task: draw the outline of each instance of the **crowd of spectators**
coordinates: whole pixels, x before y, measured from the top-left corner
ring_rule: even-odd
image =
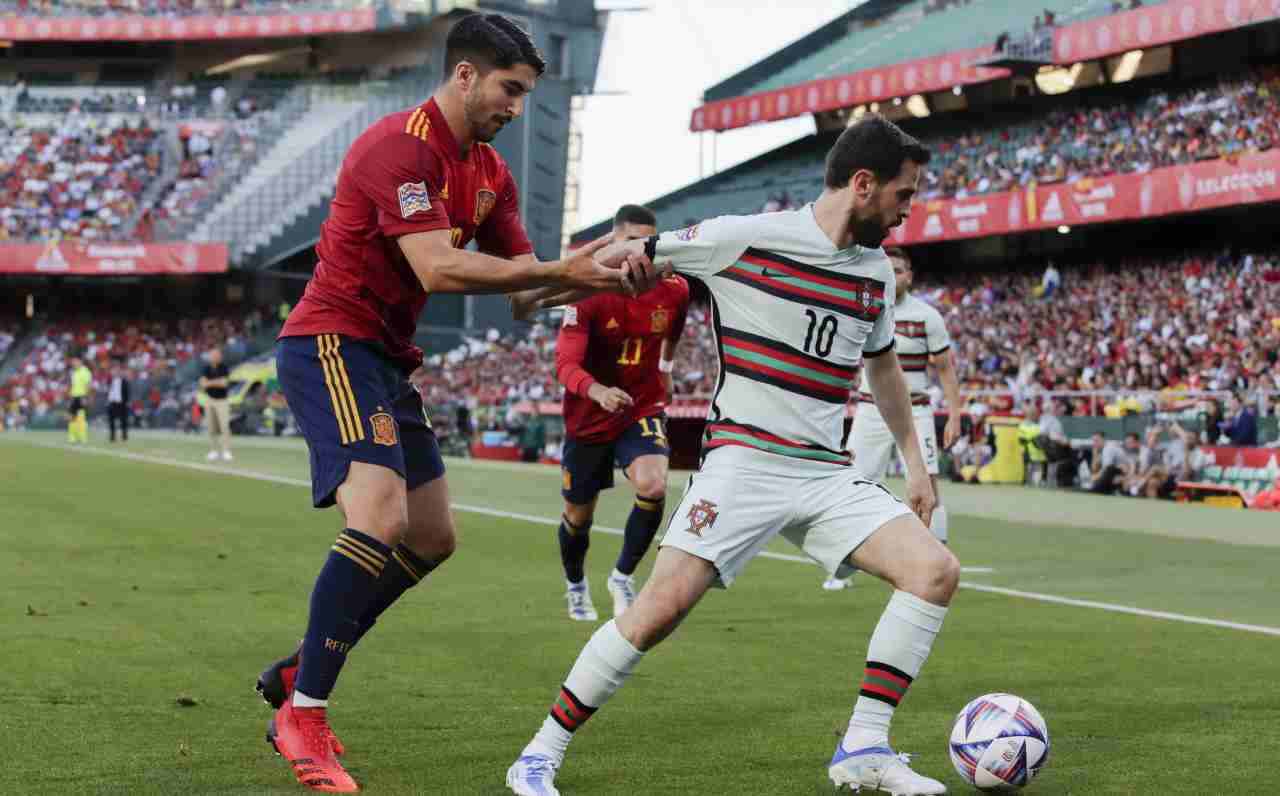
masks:
[[[1045,269],[1044,275],[1034,272],[949,276],[938,282],[922,281],[916,292],[942,310],[952,333],[962,387],[969,390],[1004,390],[1007,396],[987,399],[999,411],[1041,391],[1107,391],[1145,395],[1119,401],[1129,411],[1151,410],[1163,399],[1173,403],[1185,391],[1280,391],[1280,252],[1239,254],[1221,253],[1188,255],[1176,261],[1131,261]],[[1099,414],[1105,406],[1084,396],[1072,399],[1072,414]]]
[[[42,16],[79,16],[114,17],[138,15],[171,18],[191,16],[229,14],[279,14],[309,11],[346,10],[369,6],[368,0],[0,0],[0,15]]]
[[[0,241],[67,238],[110,240],[122,234],[143,190],[161,172],[161,154],[157,133],[144,119],[134,120],[75,111],[53,125],[31,124],[0,119]]]
[[[226,122],[226,129],[182,128],[181,133],[183,156],[177,180],[160,197],[146,218],[146,226],[150,229],[152,222],[162,222],[167,228],[199,218],[216,199],[219,187],[225,183],[227,177],[242,173],[256,161],[262,152],[260,144],[262,121],[259,116]]]
[[[1280,135],[1280,73],[1270,68],[1201,85],[1173,94],[1158,91],[1142,101],[1062,107],[1025,123],[976,129],[925,141],[935,156],[926,169],[921,193],[924,198],[961,197],[1003,191],[1034,183],[1070,182],[1085,177],[1144,172],[1161,167],[1270,149]]]
[[[174,382],[176,371],[216,345],[231,351],[239,351],[263,323],[261,312],[246,313],[231,313],[168,321],[81,319],[50,324],[36,336],[25,356],[0,384],[0,410],[7,428],[22,427],[32,420],[66,409],[70,358],[78,354],[94,374],[92,406],[105,400],[112,366],[120,366],[133,387],[131,412],[139,419],[165,409],[177,410],[187,399],[181,391],[191,386]]]

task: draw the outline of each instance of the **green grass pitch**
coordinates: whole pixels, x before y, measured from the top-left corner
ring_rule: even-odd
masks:
[[[0,435],[0,736],[8,756],[6,794],[301,794],[286,766],[262,740],[269,711],[251,691],[258,670],[293,647],[303,630],[310,586],[342,518],[309,508],[305,450],[297,440],[243,442],[232,464],[205,467],[203,439],[137,435],[122,457],[63,448],[56,434]],[[1269,794],[1280,787],[1280,520],[1263,515],[1007,488],[946,487],[954,548],[969,571],[966,583],[1257,626],[1252,629],[1210,626],[962,588],[929,662],[898,712],[892,739],[921,772],[943,779],[954,794],[971,792],[954,773],[945,751],[952,717],[969,699],[989,691],[1010,691],[1031,700],[1049,721],[1051,762],[1028,794]],[[502,794],[505,769],[542,719],[556,688],[593,628],[566,620],[554,529],[544,522],[479,513],[478,509],[552,518],[559,515],[558,472],[545,467],[449,462],[461,544],[456,557],[390,611],[351,657],[330,709],[353,775],[372,794]],[[823,593],[819,569],[789,560],[759,559],[729,592],[713,592],[672,639],[649,654],[630,683],[579,734],[557,782],[564,794],[828,794],[825,766],[851,709],[868,638],[889,591],[864,575],[851,591]],[[597,605],[608,615],[604,581],[620,537],[596,532],[588,563]],[[623,485],[603,499],[596,525],[617,528],[624,524],[631,492]]]

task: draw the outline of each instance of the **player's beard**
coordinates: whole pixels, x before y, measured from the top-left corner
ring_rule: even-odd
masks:
[[[500,114],[487,113],[483,107],[482,93],[478,86],[464,97],[464,111],[472,129],[475,140],[486,143],[491,141],[510,119]]]
[[[877,215],[867,219],[855,219],[853,231],[855,243],[865,248],[879,248],[888,234],[888,230],[880,224]]]

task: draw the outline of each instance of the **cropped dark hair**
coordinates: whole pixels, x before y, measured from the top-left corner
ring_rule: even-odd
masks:
[[[653,226],[657,225],[656,215],[652,210],[645,206],[633,204],[625,204],[619,208],[614,217],[614,227],[627,223]]]
[[[450,31],[446,41],[445,64],[445,80],[452,75],[458,63],[465,60],[475,64],[483,73],[495,68],[508,69],[520,63],[526,64],[533,68],[538,76],[542,75],[546,67],[545,60],[527,32],[510,19],[499,14],[482,14],[477,13],[467,15],[457,22]]]
[[[887,246],[882,249],[888,257],[892,259],[898,259],[904,261],[909,269],[912,267],[912,262],[910,257],[904,249],[896,246]]]
[[[894,179],[908,160],[922,165],[930,161],[930,152],[917,140],[903,131],[896,125],[877,114],[867,114],[841,134],[827,155],[825,171],[825,187],[836,189],[846,187],[855,171],[865,169],[871,171],[882,183]]]

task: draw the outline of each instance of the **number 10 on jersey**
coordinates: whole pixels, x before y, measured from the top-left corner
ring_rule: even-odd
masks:
[[[811,349],[820,357],[826,358],[831,352],[838,326],[838,320],[835,315],[829,314],[822,318],[820,323],[818,315],[813,309],[806,309],[805,314],[810,318],[804,343],[804,353],[810,353]]]

